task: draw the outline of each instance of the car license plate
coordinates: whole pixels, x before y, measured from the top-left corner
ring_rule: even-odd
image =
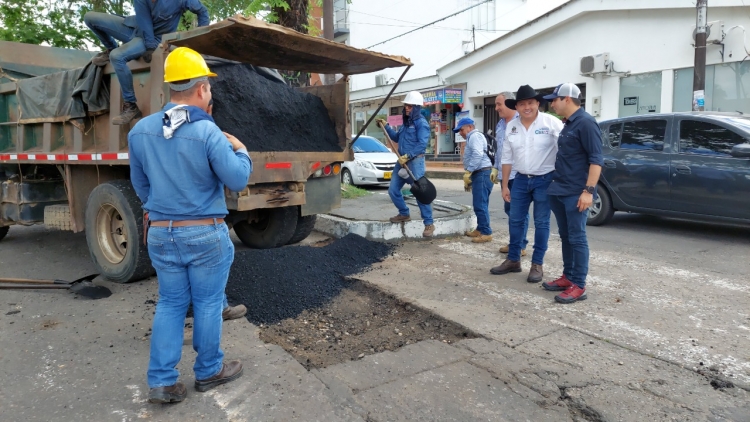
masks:
[[[392,172],[384,172],[383,178],[387,180],[391,179],[392,175]]]

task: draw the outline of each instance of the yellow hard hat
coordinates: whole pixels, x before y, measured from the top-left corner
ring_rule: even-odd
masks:
[[[178,47],[169,54],[165,61],[164,78],[164,82],[171,82],[189,80],[194,78],[207,77],[216,77],[218,74],[211,72],[202,56],[194,50],[184,47]]]

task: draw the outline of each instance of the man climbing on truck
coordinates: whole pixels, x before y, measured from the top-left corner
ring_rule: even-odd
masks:
[[[157,48],[161,40],[161,35],[176,31],[181,18],[185,11],[189,10],[198,16],[198,27],[209,25],[208,9],[198,0],[133,0],[135,16],[124,17],[98,12],[87,12],[84,17],[84,21],[106,48],[92,59],[92,63],[97,66],[104,66],[111,61],[120,84],[124,102],[121,114],[111,120],[114,125],[126,125],[132,120],[142,115],[137,105],[132,74],[127,65],[128,61],[143,58],[146,63],[150,63],[153,51]],[[119,47],[116,41],[123,42]]]

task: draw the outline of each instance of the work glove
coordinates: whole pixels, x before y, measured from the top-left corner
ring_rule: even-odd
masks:
[[[380,127],[384,128],[387,124],[387,122],[385,119],[379,118],[375,120],[377,125]]]
[[[498,177],[498,173],[499,173],[497,168],[492,168],[490,176],[490,178],[493,184],[497,184],[499,182]]]
[[[409,159],[409,158],[408,154],[404,154],[398,158],[398,163],[402,166],[406,165],[406,164]]]
[[[467,171],[465,171],[463,178],[464,184],[464,188],[466,192],[470,192],[472,183],[471,180],[471,172]]]
[[[143,54],[141,57],[146,63],[151,63],[152,59],[152,55],[155,50],[156,49],[147,49]]]

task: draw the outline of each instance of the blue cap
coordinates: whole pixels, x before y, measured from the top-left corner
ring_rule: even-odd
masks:
[[[472,124],[472,125],[476,122],[470,118],[467,117],[460,119],[457,125],[453,130],[454,133],[458,133],[462,127],[468,124]]]

